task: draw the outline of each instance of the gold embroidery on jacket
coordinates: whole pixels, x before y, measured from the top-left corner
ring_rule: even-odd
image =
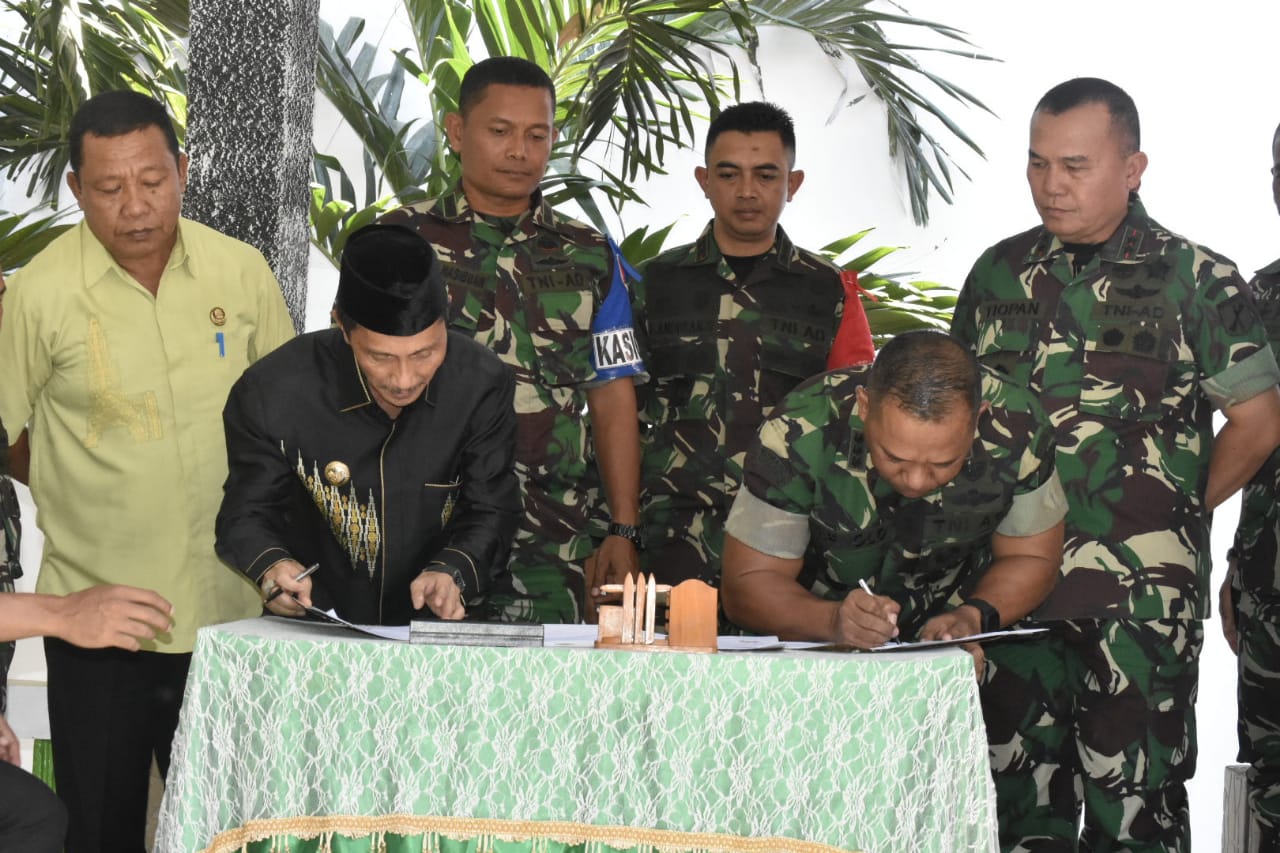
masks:
[[[339,486],[330,484],[321,472],[318,462],[311,462],[309,474],[306,464],[299,453],[297,459],[296,472],[351,560],[354,569],[364,568],[371,580],[377,568],[377,558],[381,542],[381,529],[373,493],[369,489],[367,503],[361,504],[353,481],[348,481],[345,495]]]

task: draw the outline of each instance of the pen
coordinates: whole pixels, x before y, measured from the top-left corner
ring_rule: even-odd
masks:
[[[308,577],[316,571],[319,567],[319,563],[314,563],[292,579],[296,582]],[[284,592],[284,588],[278,585],[267,597],[264,603],[269,603]]]
[[[859,578],[859,585],[863,591],[870,595],[874,596],[874,593],[864,578]]]

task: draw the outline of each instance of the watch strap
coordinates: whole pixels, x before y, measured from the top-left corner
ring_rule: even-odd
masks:
[[[1001,616],[997,609],[984,599],[971,597],[964,600],[960,606],[971,606],[981,614],[980,633],[987,633],[998,631],[1002,623]]]
[[[452,578],[459,591],[463,596],[465,601],[467,587],[463,573],[457,568],[442,562],[429,564],[421,572],[437,572],[445,574]]]
[[[611,522],[608,527],[608,534],[622,537],[631,541],[637,549],[643,548],[643,540],[641,529],[638,525],[634,525]]]

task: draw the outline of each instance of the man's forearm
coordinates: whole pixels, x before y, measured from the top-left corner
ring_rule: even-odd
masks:
[[[993,561],[970,595],[988,602],[1000,613],[1002,627],[1028,615],[1049,595],[1058,579],[1062,560],[1063,524],[1059,523],[1044,532],[1024,537],[1013,537],[996,534],[992,538]]]
[[[494,575],[505,569],[507,555],[522,514],[520,488],[514,466],[517,424],[513,405],[514,379],[508,371],[503,383],[487,394],[472,416],[474,435],[462,455],[459,477],[462,484],[457,513],[450,523],[448,543],[432,558],[461,571],[467,584],[466,596],[470,598],[487,590]]]
[[[803,561],[772,556],[756,550],[745,544],[731,534],[726,534],[725,541],[721,595],[726,615],[737,625],[759,633],[772,634],[784,640],[831,642],[836,641],[836,627],[840,603],[819,598],[796,582]]]
[[[460,570],[467,585],[466,594],[468,598],[488,590],[495,574],[500,574],[506,566],[505,556],[509,551],[512,539],[519,525],[520,512],[491,505],[480,506],[468,504],[464,516],[453,519],[448,543],[429,560]]]
[[[284,542],[284,532],[288,529],[287,510],[289,488],[295,476],[274,442],[267,438],[261,426],[248,413],[261,409],[250,404],[247,390],[237,384],[227,402],[223,418],[228,460],[228,476],[224,486],[223,496],[215,521],[215,551],[222,560],[257,583],[271,566],[283,559],[293,558]]]
[[[225,487],[224,498],[215,520],[215,551],[219,558],[258,584],[266,570],[279,561],[293,557],[285,543],[282,533],[287,523],[285,515],[271,506],[269,501],[263,500],[261,491],[257,492],[246,484],[243,476],[233,468]]]
[[[62,616],[61,597],[57,596],[31,593],[0,593],[0,642],[4,642],[39,636],[61,636],[65,629],[65,621]]]
[[[640,444],[634,384],[631,379],[625,377],[588,391],[588,404],[598,463],[612,520],[624,524],[637,524],[639,519]]]
[[[1002,626],[1017,621],[1032,612],[1051,592],[1058,576],[1058,565],[1041,558],[1020,556],[994,561],[972,593],[972,597],[987,601],[1000,613]]]
[[[1213,510],[1246,484],[1253,476],[1277,446],[1273,442],[1280,439],[1275,430],[1254,430],[1243,424],[1228,421],[1214,438],[1205,497],[1205,509]]]
[[[776,636],[783,640],[826,642],[836,642],[836,621],[840,603],[819,598],[803,588],[793,580],[787,580],[765,572],[739,577],[733,595],[725,593],[724,604],[726,614],[735,624],[754,632]]]

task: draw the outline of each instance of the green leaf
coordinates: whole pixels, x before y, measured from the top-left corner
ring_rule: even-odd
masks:
[[[70,211],[62,211],[45,214],[41,207],[24,213],[16,214],[0,212],[0,269],[10,271],[22,267],[59,235],[72,226],[62,221]]]

